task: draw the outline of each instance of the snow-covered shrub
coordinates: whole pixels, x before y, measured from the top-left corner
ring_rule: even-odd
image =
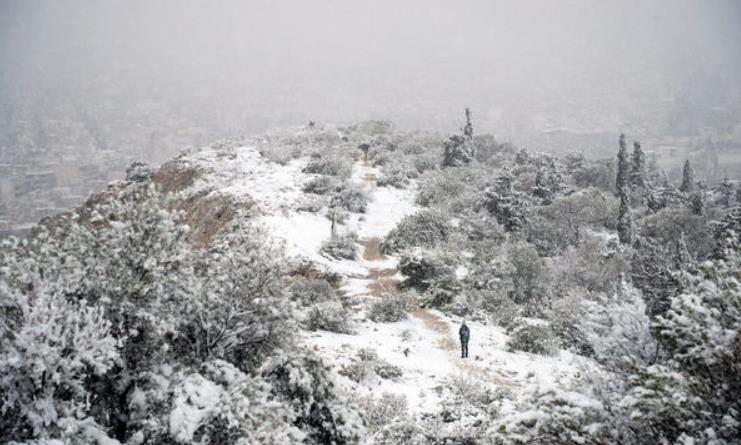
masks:
[[[385,254],[391,254],[399,251],[403,249],[417,246],[422,247],[430,247],[440,242],[446,241],[454,229],[445,215],[438,212],[430,211],[420,211],[420,212],[404,217],[399,223],[386,237],[381,244],[381,252]]]
[[[339,184],[333,177],[321,175],[310,180],[303,186],[302,190],[306,193],[310,193],[320,195],[325,195],[338,189]]]
[[[550,269],[555,277],[556,285],[563,288],[579,288],[591,293],[614,293],[620,281],[620,277],[629,272],[631,266],[627,256],[613,245],[614,239],[597,236],[585,236],[582,243],[578,247],[570,246],[563,251],[560,257],[552,261]]]
[[[302,171],[305,173],[319,174],[331,176],[336,176],[342,178],[346,178],[350,176],[352,167],[348,161],[341,157],[336,157],[329,154],[323,156],[313,157]]]
[[[357,248],[356,244],[357,240],[357,235],[354,233],[347,233],[347,234],[336,236],[322,243],[320,251],[325,254],[333,258],[354,260],[357,256]]]
[[[321,199],[306,199],[296,205],[296,210],[300,212],[317,213],[323,209],[326,205],[326,202]]]
[[[389,186],[394,187],[399,189],[403,189],[409,185],[410,173],[402,168],[393,168],[388,171],[383,173],[379,179],[378,177],[377,184],[380,187],[385,187]]]
[[[385,379],[395,379],[402,376],[402,369],[378,357],[377,352],[371,348],[363,348],[357,351],[356,356],[352,358],[351,362],[345,365],[340,369],[339,373],[356,382],[361,382],[371,377],[376,376]]]
[[[637,442],[624,442],[617,437],[610,434],[611,430],[605,420],[608,415],[606,408],[599,400],[580,392],[541,386],[530,393],[520,403],[520,409],[494,421],[487,435],[490,442],[505,445],[522,445],[532,443],[567,444],[594,444],[621,443],[637,444]]]
[[[403,255],[399,263],[399,271],[407,278],[400,284],[400,288],[414,288],[422,291],[426,290],[443,276],[452,276],[453,272],[449,267],[440,260],[434,257],[418,255]]]
[[[424,175],[420,179],[420,187],[416,199],[416,203],[422,206],[429,207],[439,207],[447,205],[452,201],[460,199],[461,195],[466,191],[471,181],[471,173],[467,167],[466,169],[447,169],[440,171],[431,169]]]
[[[401,368],[386,361],[381,360],[376,363],[374,370],[377,376],[383,379],[388,379],[392,380],[400,378],[404,374]]]
[[[512,397],[507,390],[502,388],[492,389],[485,383],[475,378],[458,376],[449,378],[444,386],[444,394],[441,409],[438,415],[443,422],[449,424],[455,422],[459,428],[464,429],[466,437],[481,437],[488,427],[491,419],[497,417],[502,399]]]
[[[492,321],[500,326],[507,328],[521,315],[520,307],[516,304],[505,293],[488,290],[478,291],[476,296],[481,306],[486,312]]]
[[[588,189],[565,196],[556,198],[550,205],[538,207],[536,212],[528,218],[527,232],[529,241],[536,246],[541,253],[548,256],[553,256],[568,246],[580,244],[584,238],[586,229],[603,229],[607,227],[613,227],[618,215],[618,202],[614,197],[598,189]]]
[[[349,312],[343,307],[341,303],[334,301],[328,301],[316,304],[309,310],[306,321],[307,328],[312,331],[322,330],[339,333],[352,333]]]
[[[368,318],[375,322],[395,322],[408,318],[408,312],[416,308],[414,299],[411,294],[403,292],[389,292],[384,294],[381,298],[372,304],[369,311]]]
[[[180,443],[197,443],[207,445],[216,445],[232,443],[245,444],[277,445],[291,443],[300,443],[307,438],[307,434],[294,424],[296,414],[290,405],[284,401],[274,399],[271,393],[272,386],[261,377],[244,377],[225,388],[215,387],[216,400],[192,406],[198,400],[197,393],[214,384],[206,380],[202,381],[208,385],[200,388],[192,388],[190,397],[181,402],[183,413],[182,422],[176,423],[171,419],[171,434]]]
[[[434,154],[427,154],[423,155],[419,155],[415,157],[413,163],[414,167],[419,174],[421,174],[427,171],[433,170],[437,169],[440,164],[440,159],[438,155]]]
[[[105,319],[102,308],[67,299],[63,295],[40,289],[32,296],[21,295],[8,289],[0,283],[0,368],[0,442],[48,437],[63,433],[65,423],[85,414],[91,393],[87,386],[88,380],[101,377],[119,362],[118,342],[111,336],[111,323]]]
[[[408,414],[408,406],[406,396],[389,393],[384,393],[378,398],[370,395],[359,400],[359,410],[366,426],[370,433],[374,433],[394,421],[405,418]]]
[[[638,365],[649,365],[656,357],[656,342],[651,333],[651,323],[646,311],[645,301],[637,289],[623,282],[615,292],[608,295],[595,295],[581,301],[582,310],[577,314],[578,322],[573,324],[594,352],[594,358],[611,369],[632,368]]]
[[[287,143],[283,143],[279,141],[269,141],[269,142],[260,146],[259,151],[262,156],[270,161],[281,165],[285,165],[301,156],[301,147]]]
[[[188,354],[201,361],[217,358],[223,359],[246,371],[254,368],[273,350],[287,345],[293,331],[293,315],[283,289],[282,278],[284,271],[279,252],[265,244],[266,235],[259,230],[245,228],[236,231],[221,240],[206,252],[205,256],[199,260],[197,271],[202,293],[192,304],[190,314],[184,315],[176,340],[180,351]]]
[[[373,150],[370,155],[369,158],[373,167],[378,167],[385,166],[390,162],[390,157],[387,153],[381,152],[377,150]]]
[[[553,331],[547,323],[541,322],[530,321],[526,319],[521,319],[514,324],[510,331],[510,337],[506,344],[508,351],[521,351],[544,355],[555,355],[558,351],[559,343]]]
[[[429,439],[422,428],[412,419],[400,419],[389,424],[380,429],[373,437],[373,443],[377,445],[425,445],[430,444]]]
[[[584,320],[586,309],[583,300],[575,290],[562,297],[553,301],[546,312],[546,317],[553,332],[560,340],[563,347],[572,350],[581,355],[591,356],[593,352],[593,348],[585,337],[584,332],[579,330],[578,325]]]
[[[126,181],[135,182],[146,182],[152,179],[154,174],[152,169],[145,163],[140,161],[135,161],[127,168],[126,173]]]
[[[364,213],[368,204],[368,197],[365,191],[359,186],[352,184],[348,184],[332,197],[330,202],[330,206],[345,209],[348,211],[356,213]]]
[[[692,258],[697,261],[702,261],[708,258],[712,251],[713,245],[712,233],[705,220],[706,218],[696,215],[684,208],[666,208],[646,217],[641,220],[638,232],[642,237],[649,237],[655,240],[659,245],[672,246],[683,236],[686,241],[686,247]]]
[[[329,301],[335,301],[337,298],[336,289],[324,278],[316,278],[312,279],[301,277],[296,277],[290,285],[289,291],[293,300],[299,302],[301,305],[306,306]]]
[[[364,433],[364,429],[356,407],[345,394],[340,391],[328,367],[317,357],[308,352],[292,352],[279,355],[271,359],[262,370],[262,376],[272,385],[271,392],[274,398],[288,404],[294,412],[293,424],[307,435],[309,443],[331,443],[342,444],[357,443]]]

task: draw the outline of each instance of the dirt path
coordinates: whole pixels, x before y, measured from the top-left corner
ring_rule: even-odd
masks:
[[[459,344],[455,339],[450,324],[441,319],[431,312],[422,308],[418,308],[413,315],[424,322],[425,326],[438,334],[437,344],[438,348],[446,352],[451,362],[459,369],[467,375],[471,375],[483,381],[502,386],[517,386],[518,384],[510,379],[506,376],[497,374],[487,369],[475,365],[475,360],[469,359],[466,360],[459,358]]]
[[[452,331],[450,324],[433,313],[420,307],[414,312],[413,316],[423,321],[425,327],[434,333],[437,337],[436,345],[439,350],[444,351],[449,361],[465,374],[474,376],[479,379],[498,385],[510,386],[516,384],[503,376],[497,375],[486,369],[476,366],[472,359],[464,360],[458,357],[459,351],[459,345]],[[370,295],[379,298],[383,296],[385,291],[393,289],[400,281],[395,277],[398,271],[396,267],[390,268],[370,267],[366,285]],[[381,262],[387,260],[380,249],[381,237],[369,237],[361,240],[361,245],[363,246],[362,259],[368,262]],[[364,186],[371,191],[377,188],[377,174],[366,172],[363,176]],[[369,167],[366,161],[363,166]]]

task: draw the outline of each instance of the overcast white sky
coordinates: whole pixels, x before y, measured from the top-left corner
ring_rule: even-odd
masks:
[[[310,118],[343,123],[368,118],[391,118],[405,126],[448,131],[461,124],[450,118],[460,116],[463,107],[473,107],[482,130],[505,133],[523,119],[576,130],[593,131],[620,127],[634,115],[630,108],[660,106],[681,96],[677,109],[696,102],[703,106],[741,102],[741,2],[733,0],[552,0],[508,1],[486,0],[341,0],[153,1],[75,0],[68,1],[0,0],[0,92],[7,98],[17,93],[52,91],[82,92],[90,96],[120,94],[173,102],[197,116],[223,112],[235,116],[229,125],[251,127],[249,120],[262,115],[260,125],[301,124]]]

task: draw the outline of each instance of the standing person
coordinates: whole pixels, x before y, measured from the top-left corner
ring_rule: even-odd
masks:
[[[461,345],[461,350],[462,358],[468,358],[468,344],[470,337],[470,330],[464,320],[459,330],[459,334]]]

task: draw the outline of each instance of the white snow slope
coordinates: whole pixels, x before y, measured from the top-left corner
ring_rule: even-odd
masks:
[[[231,195],[238,199],[254,201],[259,214],[257,219],[276,239],[283,243],[288,256],[305,258],[330,271],[339,273],[344,277],[343,292],[355,308],[355,333],[303,332],[303,342],[337,369],[351,360],[360,348],[375,348],[380,357],[401,368],[404,374],[396,380],[374,378],[357,384],[347,379],[347,387],[359,396],[388,392],[406,395],[411,413],[418,416],[438,410],[442,398],[446,397],[446,383],[457,376],[487,386],[505,386],[520,394],[531,388],[563,384],[577,374],[581,364],[576,356],[564,351],[552,357],[519,352],[508,352],[504,346],[508,337],[500,327],[471,322],[470,358],[463,360],[459,355],[457,332],[461,320],[433,310],[418,310],[406,320],[394,323],[375,323],[365,319],[364,310],[376,298],[370,289],[378,279],[378,272],[396,268],[397,258],[363,259],[365,247],[371,246],[373,238],[382,238],[405,216],[415,212],[415,185],[402,190],[375,186],[379,170],[359,162],[355,164],[351,180],[367,189],[371,200],[365,214],[353,214],[339,230],[358,232],[361,257],[356,261],[330,259],[320,254],[320,244],[330,236],[330,221],[324,208],[316,213],[296,210],[310,197],[302,192],[302,185],[317,175],[301,173],[309,159],[301,158],[282,165],[264,159],[254,147],[242,146],[223,154],[223,149],[207,148],[189,157],[192,162],[202,165],[207,172],[196,186],[212,189],[211,193]]]

